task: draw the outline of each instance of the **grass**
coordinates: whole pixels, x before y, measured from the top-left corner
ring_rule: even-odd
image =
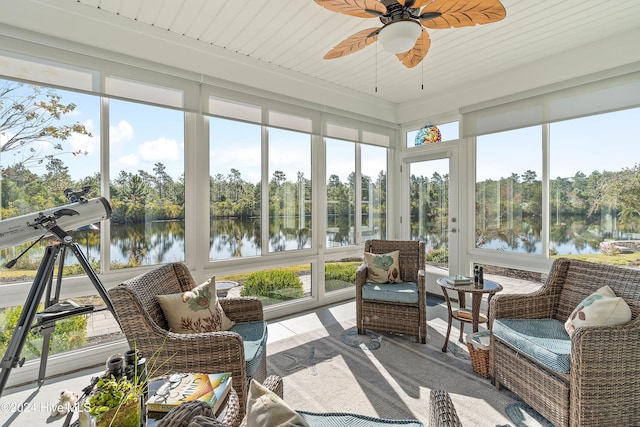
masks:
[[[585,254],[583,255],[579,254],[557,255],[551,258],[568,258],[613,265],[631,267],[640,267],[640,253],[632,253],[630,254],[607,255],[603,254]]]

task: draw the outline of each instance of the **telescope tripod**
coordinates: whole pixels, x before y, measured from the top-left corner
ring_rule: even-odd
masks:
[[[67,249],[71,250],[78,260],[97,291],[104,301],[106,306],[117,319],[112,303],[104,287],[78,245],[72,242],[72,237],[59,227],[55,226],[49,230],[59,239],[58,243],[47,246],[41,263],[36,274],[34,281],[5,354],[0,364],[0,398],[4,391],[11,369],[24,364],[25,358],[20,359],[20,355],[31,329],[39,328],[43,335],[43,341],[38,380],[39,387],[43,384],[45,375],[51,336],[55,329],[56,321],[90,312],[95,308],[91,305],[64,307],[60,307],[59,301],[65,257]],[[37,313],[37,308],[45,292],[44,311]],[[53,279],[56,260],[58,260],[58,266],[55,284]]]

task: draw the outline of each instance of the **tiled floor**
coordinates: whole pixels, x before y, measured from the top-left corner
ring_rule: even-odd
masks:
[[[41,426],[45,425],[62,426],[64,421],[64,417],[50,417],[52,406],[57,402],[60,390],[67,389],[80,393],[96,373],[99,367],[93,367],[60,377],[47,379],[42,387],[38,388],[36,383],[6,389],[0,401],[0,421],[2,427],[15,426]],[[269,322],[269,343],[276,342],[310,330],[326,327],[330,323],[346,319],[354,318],[355,308],[355,301],[351,300],[346,302],[320,308],[314,311],[306,312]],[[446,308],[443,303],[428,310],[428,322],[430,326],[439,331],[446,330]],[[499,278],[500,283],[504,286],[503,292],[512,293],[530,292],[538,289],[540,285],[517,280],[507,280]],[[459,333],[454,321],[450,339],[455,340]],[[482,310],[486,311],[486,301],[483,301]],[[499,280],[488,276],[490,280]]]

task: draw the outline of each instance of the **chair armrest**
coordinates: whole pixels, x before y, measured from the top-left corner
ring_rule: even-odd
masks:
[[[640,359],[637,346],[640,341],[640,319],[636,318],[622,326],[584,327],[577,328],[572,336],[572,345],[570,378],[572,390],[588,390],[583,393],[571,393],[571,401],[572,413],[576,414],[578,421],[584,421],[595,407],[602,416],[602,424],[607,418],[607,411],[616,411],[621,410],[625,413],[640,406],[640,384],[637,380],[640,375]]]
[[[243,338],[237,333],[229,331],[221,331],[192,334],[180,334],[169,332],[160,335],[136,337],[137,341],[144,341],[143,348],[157,348],[153,354],[144,354],[149,364],[149,376],[158,376],[175,372],[209,372],[214,365],[217,371],[229,371],[235,378],[246,378],[246,364],[244,354]]]
[[[632,376],[635,371],[640,377],[640,359],[637,346],[640,341],[640,318],[636,318],[628,323],[616,326],[578,327],[572,335],[571,371],[572,381],[583,381],[591,375],[597,374],[599,381],[608,377],[607,372],[625,370],[623,375],[633,382],[637,382],[637,376]],[[594,370],[596,364],[598,369]]]
[[[356,287],[360,287],[366,283],[367,276],[368,272],[367,266],[364,262],[357,268],[356,273],[356,279],[355,281]]]
[[[276,375],[270,375],[263,381],[262,385],[268,389],[273,392],[281,398],[284,398],[283,382],[282,378]]]
[[[438,427],[462,427],[462,426],[453,403],[447,391],[434,389],[430,393],[430,421],[429,426]]]
[[[559,295],[549,292],[546,287],[535,292],[526,294],[497,294],[491,299],[490,306],[490,321],[492,325],[494,319],[499,318],[527,318],[532,319],[552,317],[558,302]]]
[[[189,422],[188,427],[230,427],[220,422],[215,419],[205,416],[200,415],[196,416]]]
[[[256,297],[241,297],[237,298],[219,298],[220,305],[227,316],[230,319],[236,322],[242,322],[259,321],[264,320],[263,307],[262,302]]]
[[[571,260],[564,258],[558,258],[553,263],[547,280],[543,286],[538,291],[527,294],[498,294],[493,297],[490,304],[490,315],[489,324],[493,324],[493,320],[497,318],[527,318],[532,319],[553,317],[556,313],[556,311],[562,290],[567,281],[567,275],[571,264]]]

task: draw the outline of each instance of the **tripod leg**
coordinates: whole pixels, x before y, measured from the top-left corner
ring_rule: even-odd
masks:
[[[86,257],[79,247],[77,243],[71,243],[69,246],[72,250],[78,260],[97,291],[105,303],[107,307],[111,312],[116,320],[117,322],[117,317],[114,308],[106,290],[95,272],[91,267]]]
[[[51,342],[51,335],[55,332],[56,322],[54,321],[44,323],[40,329],[43,339],[38,379],[38,385],[41,387],[44,381]],[[53,286],[53,273],[49,278],[45,303],[45,309],[55,304],[59,301],[63,272],[66,249],[65,245],[61,245],[61,249],[58,258],[58,269],[55,289]]]
[[[37,311],[38,304],[42,298],[47,282],[52,275],[56,257],[60,249],[59,245],[45,247],[45,254],[39,267],[37,273],[20,317],[8,345],[7,350],[0,364],[1,369],[0,374],[0,398],[6,385],[11,369],[24,363],[24,359],[20,361],[19,357],[26,340]]]

